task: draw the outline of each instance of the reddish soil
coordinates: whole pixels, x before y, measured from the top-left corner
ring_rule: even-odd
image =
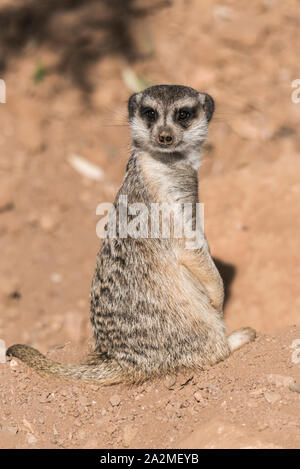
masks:
[[[131,92],[124,81],[124,70],[127,66],[149,83],[172,83],[185,84],[210,93],[216,100],[216,113],[211,126],[200,176],[200,199],[205,205],[205,228],[212,252],[218,263],[228,289],[225,316],[229,331],[242,326],[252,326],[258,330],[258,339],[215,367],[193,375],[178,375],[175,384],[171,378],[128,389],[122,386],[108,388],[41,378],[18,361],[0,364],[0,447],[33,448],[137,448],[227,447],[289,448],[300,447],[300,364],[292,347],[293,342],[300,337],[299,252],[300,156],[300,105],[292,102],[292,81],[300,77],[299,62],[300,38],[299,33],[300,11],[298,1],[213,1],[181,0],[166,2],[130,2],[138,7],[158,3],[145,14],[130,13],[130,39],[123,30],[122,44],[129,44],[126,50],[110,41],[116,34],[92,35],[98,51],[98,40],[112,46],[108,54],[89,55],[95,59],[80,66],[77,37],[95,5],[91,1],[79,9],[54,12],[46,26],[39,16],[40,28],[32,38],[29,34],[14,39],[20,26],[5,29],[8,1],[0,0],[0,78],[5,80],[7,91],[6,104],[0,104],[0,337],[8,346],[16,342],[32,345],[53,358],[67,362],[81,362],[92,345],[92,335],[89,320],[89,290],[100,240],[96,235],[96,207],[100,202],[112,201],[121,182],[129,152],[129,134],[126,122],[126,102]],[[101,167],[105,175],[100,182],[85,178],[69,164],[71,154],[79,155]],[[109,15],[103,1],[98,3],[97,14]],[[16,16],[25,1],[15,1]],[[291,379],[273,378],[269,374],[278,374]],[[127,51],[132,40],[137,51]]]

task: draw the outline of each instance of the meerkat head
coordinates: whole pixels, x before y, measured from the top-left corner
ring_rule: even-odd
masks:
[[[208,124],[212,117],[214,110],[214,101],[208,94],[198,92],[190,87],[175,85],[160,85],[153,86],[141,92],[131,96],[128,104],[130,125],[133,137],[134,145],[151,153],[181,153],[188,159],[190,155],[198,152],[207,135]]]

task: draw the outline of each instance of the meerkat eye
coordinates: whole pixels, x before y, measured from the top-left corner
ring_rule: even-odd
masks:
[[[146,108],[142,110],[142,115],[149,119],[151,121],[152,121],[156,120],[157,116],[157,112],[154,109],[150,108]]]
[[[184,109],[180,109],[178,113],[178,120],[183,121],[188,119],[189,117],[190,119],[191,114],[190,112]]]

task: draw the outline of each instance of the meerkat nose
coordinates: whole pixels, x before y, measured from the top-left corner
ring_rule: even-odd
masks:
[[[164,145],[168,145],[172,144],[173,140],[173,139],[172,135],[168,132],[164,130],[165,131],[161,131],[158,136],[158,141],[159,143]]]

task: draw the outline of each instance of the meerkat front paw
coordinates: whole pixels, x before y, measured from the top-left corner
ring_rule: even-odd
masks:
[[[223,293],[218,294],[220,295],[214,295],[213,298],[210,299],[212,305],[218,312],[223,314],[224,295]]]
[[[236,331],[233,332],[227,337],[229,345],[231,352],[233,352],[241,347],[246,344],[253,341],[256,337],[256,332],[253,328],[247,327],[236,330]]]
[[[224,291],[222,279],[219,275],[212,284],[208,283],[205,283],[204,286],[207,292],[208,297],[214,309],[220,313],[222,313],[223,309],[224,299]]]

